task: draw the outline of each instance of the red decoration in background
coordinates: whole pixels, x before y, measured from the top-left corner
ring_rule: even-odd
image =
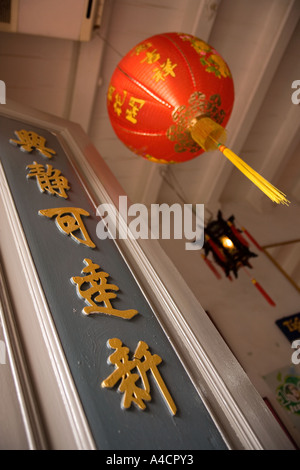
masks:
[[[210,221],[205,227],[205,240],[203,248],[206,257],[211,253],[215,262],[222,267],[227,277],[232,273],[236,277],[238,277],[238,271],[243,267],[250,267],[249,259],[258,256],[249,250],[249,245],[241,235],[240,231],[234,224],[234,216],[232,216],[227,220],[223,219],[222,212],[218,211],[217,219]]]
[[[206,234],[205,238],[213,253],[216,255],[220,262],[224,263],[224,265],[222,265],[223,268],[226,263],[227,263],[227,259],[225,255],[219,248],[216,243],[212,240],[210,236]],[[207,252],[209,251],[207,248]]]
[[[243,227],[242,226],[242,230],[245,234],[257,248],[261,251],[263,251],[262,248],[250,233]]]
[[[202,257],[204,261],[217,278],[217,279],[221,279],[222,277],[220,273],[217,270],[212,262],[203,254],[202,253]]]
[[[259,291],[267,301],[270,305],[275,306],[277,305],[275,303],[263,288],[256,280],[256,279],[253,278],[251,281],[253,284]]]
[[[258,256],[249,250],[249,244],[242,235],[241,232],[245,233],[254,244],[261,250],[261,248],[252,236],[243,228],[242,231],[235,226],[234,221],[234,215],[227,220],[223,219],[221,211],[218,211],[218,215],[216,220],[211,220],[205,227],[205,232],[204,253],[202,257],[206,264],[219,280],[221,276],[216,268],[215,264],[222,268],[227,278],[232,281],[231,272],[238,278],[238,271],[242,268],[247,275],[251,278],[251,281],[254,286],[271,306],[275,306],[275,303],[258,281],[250,276],[245,267],[252,268],[249,259]],[[213,261],[209,260],[208,255],[212,253]]]
[[[108,111],[112,126],[120,140],[132,151],[152,161],[163,163],[175,163],[193,159],[204,151],[192,138],[188,129],[192,121],[201,116],[208,116],[223,127],[227,124],[232,110],[234,98],[234,85],[229,68],[217,51],[205,42],[189,34],[166,33],[151,37],[141,42],[125,55],[116,68],[112,76],[107,97]]]
[[[248,247],[249,247],[249,244],[246,239],[242,236],[241,232],[237,229],[230,219],[226,221],[228,222],[227,223],[230,228],[232,232],[242,244]]]

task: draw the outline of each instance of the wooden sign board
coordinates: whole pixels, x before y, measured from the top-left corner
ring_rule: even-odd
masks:
[[[123,246],[113,239],[100,240],[97,236],[97,225],[104,222],[96,215],[99,203],[115,203],[119,191],[116,183],[99,155],[77,127],[31,111],[18,110],[12,104],[12,109],[0,114],[0,142],[2,215],[1,254],[6,289],[11,295],[8,317],[16,319],[33,374],[33,387],[26,385],[26,363],[23,369],[23,391],[33,401],[28,410],[27,428],[33,447],[62,446],[108,450],[135,449],[202,450],[261,447],[255,433],[260,431],[266,440],[266,446],[273,445],[271,428],[276,425],[240,367],[178,274],[173,270],[166,276],[170,263],[156,245],[151,258],[146,255],[136,240],[125,241]],[[263,429],[249,430],[247,411],[237,413],[244,424],[244,431],[236,433],[234,427],[239,426],[234,417],[235,390],[229,390],[224,381],[228,367],[261,415],[257,421]],[[60,445],[53,435],[56,431],[50,409],[53,405],[53,415],[63,408],[62,427],[71,428],[73,436],[68,444],[61,435]],[[57,410],[43,387],[41,375],[55,378],[53,387],[60,403]],[[20,302],[24,295],[21,283],[27,287],[33,308],[23,311]],[[53,443],[49,444],[43,436],[43,426],[49,427],[46,433],[52,435]],[[37,389],[41,411],[33,398],[33,389]],[[232,408],[230,412],[221,406],[225,398]],[[15,346],[16,361],[20,361],[20,354]],[[160,268],[153,267],[158,258],[161,263]],[[14,343],[23,342],[14,334]],[[286,437],[274,433],[280,440]],[[247,396],[238,399],[247,401]]]

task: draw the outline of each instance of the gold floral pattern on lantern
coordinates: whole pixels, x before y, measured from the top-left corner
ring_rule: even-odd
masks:
[[[202,64],[206,66],[206,67],[205,71],[214,73],[218,78],[224,77],[224,78],[228,77],[232,77],[229,69],[227,65],[220,55],[213,54],[208,57],[208,59],[201,58],[200,61]]]
[[[206,71],[210,73],[214,73],[216,77],[221,78],[221,77],[225,78],[229,77],[232,78],[231,73],[226,63],[223,59],[217,52],[215,49],[205,42],[199,39],[189,35],[184,35],[180,36],[182,40],[191,41],[191,45],[200,57],[200,63],[204,66]]]
[[[209,117],[219,124],[222,124],[225,116],[225,112],[221,107],[221,98],[219,94],[211,95],[207,100],[206,95],[199,91],[191,94],[188,102],[188,106],[183,105],[174,110],[172,114],[174,124],[168,128],[166,134],[169,140],[175,142],[174,149],[177,152],[184,152],[188,150],[191,152],[195,152],[199,151],[199,145],[192,137],[190,131],[190,125],[193,120],[198,119],[202,116],[206,116]]]

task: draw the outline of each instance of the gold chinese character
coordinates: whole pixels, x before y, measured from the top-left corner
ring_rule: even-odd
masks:
[[[82,271],[86,276],[77,276],[71,278],[72,283],[76,285],[77,289],[77,294],[86,301],[89,306],[83,309],[83,313],[87,315],[94,313],[102,313],[126,319],[130,319],[138,313],[137,311],[132,309],[128,310],[117,310],[112,307],[110,300],[117,297],[116,293],[106,291],[109,290],[118,291],[119,289],[116,285],[107,283],[107,278],[109,274],[103,271],[99,271],[100,267],[89,259],[84,259],[85,266]],[[90,287],[86,286],[90,283]]]
[[[138,98],[131,97],[128,104],[131,109],[126,109],[126,119],[135,124],[137,121],[136,116],[145,103],[145,101],[141,99],[136,99]]]
[[[146,52],[146,56],[142,61],[141,59],[141,63],[146,62],[149,64],[152,64],[160,59],[160,55],[155,48],[153,51],[150,51]]]
[[[21,130],[19,131],[14,131],[19,140],[10,139],[9,142],[14,145],[20,146],[20,150],[24,152],[30,152],[35,149],[42,155],[48,158],[53,158],[51,157],[57,153],[52,149],[45,147],[46,139],[36,133],[32,131]]]
[[[153,79],[157,82],[160,80],[165,80],[165,77],[169,75],[172,75],[170,76],[174,77],[176,76],[174,70],[174,69],[177,65],[178,64],[173,64],[172,66],[171,60],[168,58],[164,64],[160,65],[160,68],[155,68],[154,71]]]
[[[26,178],[36,177],[37,184],[41,192],[47,191],[49,194],[58,196],[66,199],[68,196],[66,190],[70,189],[68,184],[68,180],[63,176],[59,170],[55,169],[50,165],[46,165],[47,168],[45,170],[44,166],[34,161],[32,165],[28,165],[26,168],[30,170]]]
[[[146,50],[150,47],[151,47],[152,44],[150,43],[145,43],[141,44],[135,47],[134,52],[130,55],[138,55],[142,52]]]
[[[157,355],[153,355],[148,351],[149,346],[143,341],[139,342],[131,361],[128,356],[129,349],[123,346],[122,341],[116,337],[108,341],[109,347],[116,350],[109,358],[111,364],[115,365],[115,369],[101,384],[102,387],[113,388],[119,381],[120,383],[118,390],[124,394],[122,405],[125,409],[130,407],[133,402],[143,411],[146,407],[144,401],[151,401],[150,388],[147,372],[150,370],[172,414],[175,415],[177,411],[176,406],[159,372],[157,367],[162,361],[161,357]],[[144,388],[137,386],[140,379]],[[135,368],[137,373],[131,373]]]
[[[83,209],[79,208],[69,207],[59,207],[61,208],[56,208],[41,210],[38,213],[42,215],[51,218],[56,215],[56,223],[59,229],[64,233],[71,236],[75,241],[93,248],[96,246],[91,240],[83,223],[81,217],[81,215],[87,216],[91,215]],[[84,238],[79,238],[73,233],[79,230],[82,234]]]
[[[118,116],[120,116],[122,112],[122,107],[125,101],[127,93],[127,91],[123,91],[123,100],[119,93],[116,93],[115,97],[115,101],[113,105],[113,108],[115,112]]]
[[[300,334],[300,318],[298,317],[294,317],[296,318],[288,320],[284,322],[283,321],[283,325],[285,325],[288,329],[291,332],[298,331]]]
[[[112,97],[114,90],[115,92],[115,87],[111,85],[110,85],[108,89],[107,96],[108,101],[112,101]]]

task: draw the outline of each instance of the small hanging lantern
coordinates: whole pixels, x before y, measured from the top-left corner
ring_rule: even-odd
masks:
[[[249,260],[257,255],[251,251],[250,251],[248,242],[237,229],[234,224],[234,218],[232,215],[227,221],[223,219],[221,211],[219,211],[218,214],[217,219],[209,222],[205,228],[205,237],[204,250],[206,258],[209,253],[212,253],[214,259],[217,264],[222,267],[226,276],[229,277],[232,272],[237,279],[238,276],[238,270],[243,266],[251,267]]]
[[[288,204],[284,194],[273,186],[224,145],[226,137],[225,127],[230,117],[234,101],[234,86],[230,69],[219,53],[211,46],[197,37],[182,33],[164,33],[145,39],[126,54],[117,66],[112,76],[107,95],[108,114],[113,128],[120,140],[133,152],[151,161],[166,164],[184,162],[194,158],[207,151],[218,150],[225,156],[274,202]]]
[[[238,229],[234,223],[234,215],[227,220],[223,219],[221,211],[219,210],[217,219],[209,222],[205,228],[205,240],[203,248],[204,252],[202,256],[205,262],[218,279],[222,278],[215,266],[214,263],[220,267],[228,278],[232,281],[231,272],[237,279],[240,268],[252,268],[249,260],[258,255],[250,250],[248,241],[244,235],[249,236],[248,238],[253,242],[254,241],[257,248],[261,249],[259,245],[247,231]],[[251,278],[251,282],[264,297],[271,306],[276,305],[256,279]],[[211,252],[214,262],[213,263],[208,257]]]

